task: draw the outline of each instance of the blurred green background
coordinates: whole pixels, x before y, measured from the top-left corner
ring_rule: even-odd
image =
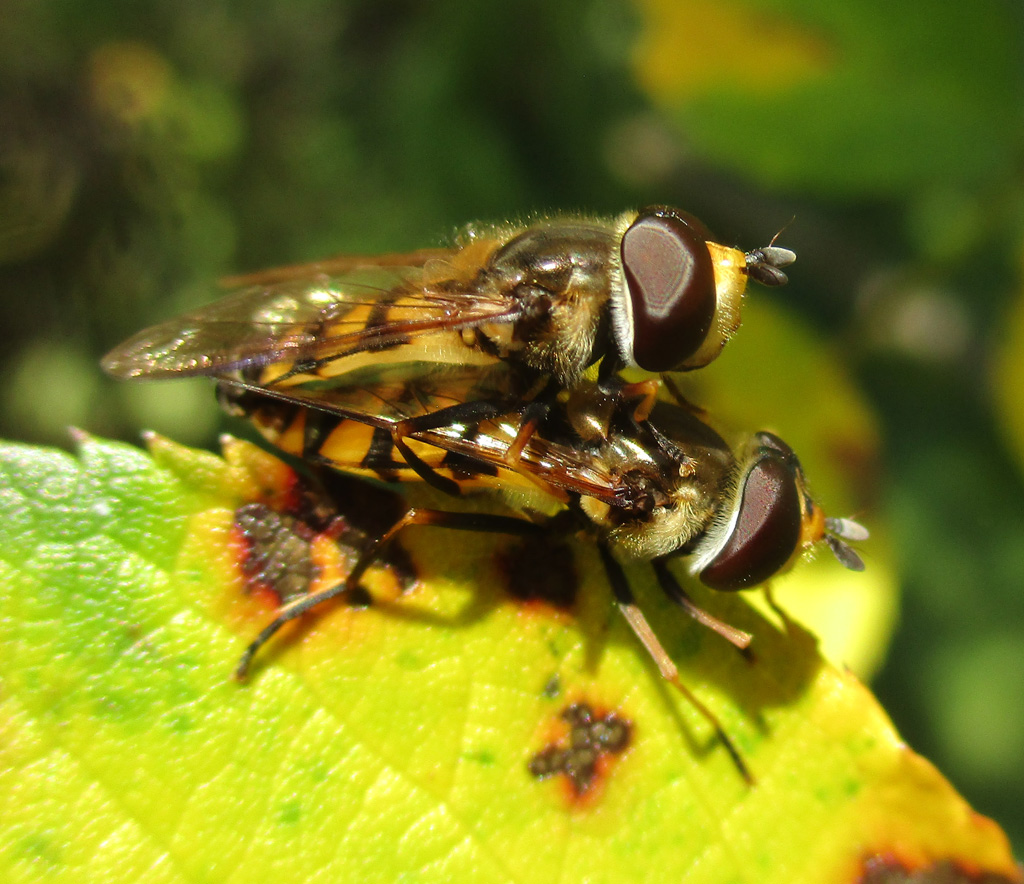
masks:
[[[3,0],[0,11],[0,436],[66,446],[68,424],[135,441],[144,426],[193,444],[212,444],[221,422],[207,382],[118,386],[100,376],[99,355],[140,327],[216,296],[212,281],[223,274],[351,252],[393,251],[437,244],[463,222],[572,208],[609,213],[653,202],[683,206],[705,220],[723,242],[760,246],[785,226],[783,242],[800,255],[788,288],[755,295],[794,307],[852,369],[877,411],[884,439],[879,463],[863,473],[900,567],[903,594],[899,628],[874,687],[908,743],[935,761],[979,811],[996,817],[1024,853],[1024,65],[1024,15],[1016,2],[943,0],[812,2],[808,0],[506,0],[502,4],[364,0],[258,0],[246,3]]]

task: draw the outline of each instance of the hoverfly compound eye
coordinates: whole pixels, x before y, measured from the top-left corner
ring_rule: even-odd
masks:
[[[624,233],[621,242],[621,257],[626,286],[625,294],[631,314],[632,363],[650,372],[672,371],[700,349],[711,329],[717,303],[715,271],[701,223],[681,212],[661,207],[642,211]]]
[[[802,509],[797,477],[789,448],[778,439],[785,451],[768,444],[761,448],[761,455],[751,466],[742,481],[740,502],[724,543],[700,572],[701,581],[712,588],[720,590],[737,590],[760,584],[778,572],[788,562],[800,545],[802,532]]]
[[[755,440],[761,448],[770,450],[777,453],[782,458],[796,463],[797,459],[794,451],[786,442],[773,433],[763,431],[755,434]]]

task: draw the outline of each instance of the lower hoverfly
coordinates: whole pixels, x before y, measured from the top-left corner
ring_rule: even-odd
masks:
[[[683,557],[691,574],[714,590],[735,590],[755,586],[786,569],[810,546],[824,541],[844,566],[859,571],[864,564],[847,542],[866,539],[868,532],[853,520],[827,518],[810,496],[798,458],[782,440],[770,433],[757,433],[735,451],[686,404],[657,399],[645,420],[636,419],[631,385],[616,389],[585,381],[562,393],[528,440],[520,442],[520,411],[416,429],[405,442],[422,464],[462,487],[506,494],[522,517],[483,513],[457,513],[412,507],[365,553],[342,584],[289,603],[246,649],[236,674],[244,679],[255,654],[283,625],[326,600],[353,591],[365,570],[402,529],[415,524],[519,534],[543,530],[564,515],[563,530],[588,532],[597,544],[619,609],[664,676],[678,688],[715,729],[740,771],[750,779],[744,762],[711,711],[681,682],[678,670],[636,604],[619,560],[649,560],[665,593],[695,619],[744,650],[752,637],[697,607],[667,567],[672,558]],[[456,373],[443,379],[407,378],[397,369],[378,373],[376,383],[338,392],[337,388],[294,391],[274,397],[241,381],[223,380],[218,391],[228,411],[250,419],[271,443],[312,463],[392,482],[420,477],[393,442],[392,425],[436,411],[454,400],[491,397],[494,392],[475,372]],[[503,374],[487,379],[500,387]]]
[[[139,333],[106,356],[103,367],[117,377],[216,376],[243,369],[249,382],[275,389],[330,380],[371,364],[406,363],[427,372],[441,365],[509,363],[536,377],[551,377],[558,387],[570,385],[601,358],[607,375],[620,366],[635,366],[653,373],[700,368],[713,360],[739,325],[741,299],[748,277],[770,286],[788,281],[781,269],[796,259],[793,252],[774,245],[748,252],[718,244],[700,221],[679,209],[654,207],[609,218],[563,215],[519,225],[469,225],[449,248],[367,257],[349,256],[297,267],[266,271],[231,281],[238,290],[222,300]]]

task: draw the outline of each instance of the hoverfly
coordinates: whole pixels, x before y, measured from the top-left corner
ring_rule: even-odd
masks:
[[[574,384],[588,367],[603,359],[606,376],[621,366],[635,366],[652,373],[700,368],[713,360],[739,325],[740,303],[748,277],[774,287],[788,281],[781,268],[795,260],[795,253],[773,244],[748,253],[716,243],[702,223],[686,212],[666,207],[653,207],[607,219],[578,216],[552,217],[524,225],[468,225],[449,248],[370,257],[345,257],[305,266],[267,271],[232,280],[239,289],[224,299],[139,333],[104,357],[105,371],[122,378],[209,375],[245,370],[247,381],[272,390],[328,381],[368,365],[405,362],[429,371],[444,365],[509,363],[535,377],[551,377],[558,388]]]
[[[594,536],[621,612],[658,667],[712,725],[743,776],[750,780],[746,765],[711,711],[682,684],[676,667],[637,606],[618,559],[649,560],[665,593],[698,621],[745,650],[752,637],[712,616],[694,603],[667,567],[671,558],[684,557],[691,574],[712,589],[736,590],[758,585],[791,566],[807,548],[823,540],[846,568],[861,570],[864,564],[847,542],[867,539],[867,531],[853,520],[828,518],[811,498],[800,463],[788,445],[771,433],[757,433],[735,451],[687,405],[658,399],[645,420],[636,420],[628,386],[610,391],[607,385],[583,381],[562,393],[532,436],[519,447],[520,411],[415,430],[405,441],[423,464],[463,487],[514,495],[514,505],[525,517],[483,513],[457,513],[412,507],[362,557],[342,584],[288,603],[245,651],[236,673],[243,679],[256,652],[284,625],[320,603],[353,590],[365,570],[403,528],[416,524],[524,535],[542,529],[558,514],[570,515],[570,525]],[[239,380],[225,380],[218,386],[222,402],[229,411],[249,419],[275,446],[314,464],[392,482],[416,479],[419,475],[393,443],[392,425],[438,410],[446,402],[494,393],[476,372],[465,371],[443,378],[405,377],[397,367],[379,374],[377,383],[353,389],[296,390],[272,394]],[[509,372],[483,378],[498,387]]]
[[[107,355],[103,367],[118,378],[150,378],[199,375],[215,377],[228,409],[249,416],[284,451],[345,471],[401,481],[415,475],[449,494],[477,488],[531,492],[534,500],[569,513],[595,534],[621,611],[662,670],[713,725],[744,774],[743,762],[709,710],[682,685],[674,665],[641,615],[615,554],[652,560],[661,585],[688,612],[742,648],[751,637],[709,616],[692,603],[664,565],[667,555],[687,554],[707,584],[730,590],[759,582],[787,564],[804,545],[825,538],[847,566],[860,564],[845,542],[864,533],[854,522],[826,522],[807,495],[797,461],[781,442],[761,440],[738,460],[720,437],[682,406],[655,402],[656,382],[626,385],[616,373],[628,365],[653,373],[700,368],[713,360],[739,325],[739,305],[749,277],[767,285],[783,285],[793,252],[773,245],[747,253],[715,243],[700,221],[677,209],[654,207],[612,219],[566,216],[520,225],[467,227],[450,248],[374,257],[352,257],[242,277],[234,295],[140,333]],[[250,646],[237,670],[244,677],[254,653],[286,622],[318,603],[355,587],[366,568],[401,529],[413,523],[521,534],[537,529],[538,522],[496,514],[458,514],[413,508],[367,550],[342,586],[289,603]],[[751,514],[777,511],[786,516],[753,525]],[[600,384],[582,379],[600,361]],[[642,386],[643,404],[632,401]]]

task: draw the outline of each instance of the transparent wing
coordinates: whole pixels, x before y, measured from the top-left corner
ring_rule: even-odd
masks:
[[[391,366],[375,370],[375,377],[322,388],[294,387],[283,390],[252,386],[239,379],[222,382],[236,404],[236,411],[250,416],[273,443],[300,456],[310,457],[310,439],[317,439],[316,458],[336,469],[366,474],[375,462],[396,481],[417,481],[414,471],[403,471],[402,455],[391,446],[371,452],[372,438],[365,427],[386,431],[389,436],[397,432],[419,457],[445,476],[461,473],[455,480],[471,479],[474,487],[507,487],[510,476],[599,500],[614,506],[625,505],[626,491],[595,448],[583,445],[570,430],[554,432],[553,423],[545,420],[517,454],[513,454],[527,400],[516,386],[519,377],[503,363],[481,372],[466,368],[421,372],[414,366]],[[457,469],[449,466],[454,460],[443,455],[457,455]]]
[[[336,375],[373,360],[458,362],[471,361],[486,362],[494,360],[463,342],[461,329],[510,323],[520,314],[517,302],[508,294],[480,291],[473,285],[484,257],[495,244],[476,240],[468,247],[371,258],[337,259],[300,268],[284,268],[238,279],[247,285],[219,301],[143,331],[110,352],[102,362],[106,372],[121,378],[153,378],[188,375],[218,375],[237,370],[277,367],[258,382],[268,385],[299,371]]]

